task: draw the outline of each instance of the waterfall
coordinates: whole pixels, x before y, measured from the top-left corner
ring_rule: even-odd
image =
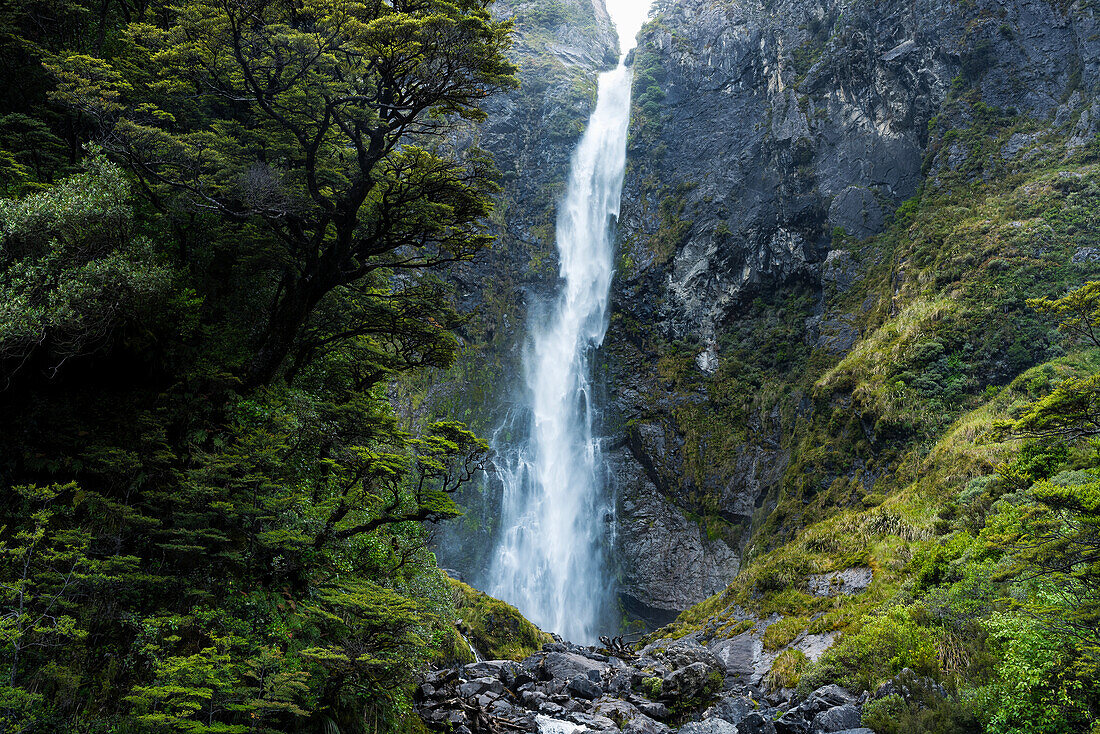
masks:
[[[624,42],[618,67],[599,76],[596,106],[573,157],[566,192],[559,205],[556,230],[562,286],[555,305],[545,313],[530,315],[531,344],[525,357],[526,397],[522,420],[512,422],[525,428],[519,441],[494,438],[497,468],[503,487],[501,530],[489,571],[488,592],[511,603],[542,628],[578,642],[594,642],[602,620],[611,610],[613,587],[606,565],[608,526],[613,510],[606,488],[599,438],[594,431],[598,409],[594,402],[590,358],[605,336],[614,254],[614,226],[618,214],[624,172],[630,105],[631,70],[623,61],[645,14],[638,0],[618,0],[624,8],[608,7]]]

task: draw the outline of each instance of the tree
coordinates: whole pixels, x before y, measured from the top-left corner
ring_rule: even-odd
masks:
[[[187,298],[171,265],[157,252],[151,240],[137,232],[130,203],[130,186],[121,170],[98,154],[87,161],[87,171],[65,179],[59,185],[19,200],[0,200],[0,365],[4,365],[5,388],[20,369],[35,360],[46,372],[55,374],[65,362],[103,348],[120,333],[141,324],[144,330],[171,304],[185,314]]]
[[[185,4],[159,4],[126,28],[127,52],[111,62],[79,54],[57,58],[50,66],[59,81],[55,97],[95,118],[103,146],[138,173],[153,200],[167,212],[172,205],[213,214],[266,243],[259,259],[272,278],[262,293],[268,320],[257,336],[254,355],[244,369],[244,383],[251,388],[271,383],[290,356],[316,308],[337,289],[361,286],[367,278],[409,273],[398,291],[415,293],[416,273],[470,258],[490,241],[482,226],[495,188],[493,167],[476,149],[455,152],[446,140],[456,118],[483,119],[479,105],[493,90],[514,84],[513,67],[501,55],[510,39],[510,24],[491,20],[485,0],[403,0],[396,2],[337,0],[204,0]],[[359,335],[370,328],[367,320],[311,340],[304,350]]]
[[[1027,305],[1042,313],[1051,315],[1059,319],[1059,330],[1085,340],[1095,346],[1100,346],[1100,282],[1090,281],[1058,299],[1041,298],[1028,300]]]
[[[122,730],[261,732],[386,730],[407,710],[414,680],[451,632],[453,602],[421,523],[458,514],[450,495],[484,464],[488,446],[457,423],[401,427],[387,400],[388,383],[399,372],[449,365],[460,344],[454,330],[463,323],[445,269],[489,243],[481,222],[489,210],[495,172],[484,154],[459,144],[464,125],[483,117],[478,104],[496,88],[514,83],[503,56],[510,27],[490,18],[485,0],[368,2],[327,0],[73,3],[49,1],[12,6],[48,19],[74,8],[80,19],[60,35],[30,34],[34,18],[0,14],[0,41],[24,49],[20,69],[47,57],[55,100],[67,106],[69,117],[45,109],[41,76],[30,80],[37,102],[0,109],[0,186],[22,198],[0,201],[0,397],[0,579],[7,601],[21,595],[26,603],[0,627],[0,661],[13,673],[0,689],[0,717],[31,732]],[[104,154],[91,147],[78,174],[57,161],[62,120],[94,128]],[[44,501],[18,488],[52,487]],[[75,562],[71,584],[59,568]]]

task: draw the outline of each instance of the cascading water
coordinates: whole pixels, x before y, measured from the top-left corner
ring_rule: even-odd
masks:
[[[612,509],[605,488],[599,439],[593,431],[596,414],[589,357],[604,339],[614,255],[613,231],[619,208],[624,171],[630,104],[631,69],[621,60],[617,68],[599,75],[596,107],[573,158],[566,193],[559,206],[556,235],[563,285],[554,309],[529,323],[532,343],[525,359],[527,394],[523,424],[528,426],[524,440],[511,446],[495,441],[498,473],[503,483],[502,532],[489,569],[488,592],[513,604],[539,626],[578,642],[593,642],[612,593],[604,560],[607,550],[607,519]],[[607,5],[623,43],[623,60],[646,14],[643,0],[618,0]]]

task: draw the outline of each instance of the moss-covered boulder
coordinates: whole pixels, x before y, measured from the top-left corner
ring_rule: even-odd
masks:
[[[483,658],[520,660],[538,651],[544,643],[551,642],[552,638],[529,621],[513,606],[477,590],[461,581],[449,579],[454,595],[459,630]],[[456,655],[462,653],[457,648],[465,646],[456,634]],[[466,648],[465,655],[471,655]]]

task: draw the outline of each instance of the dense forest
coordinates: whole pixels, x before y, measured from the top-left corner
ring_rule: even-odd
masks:
[[[484,223],[498,184],[491,161],[475,148],[457,149],[447,136],[461,120],[479,121],[486,96],[516,83],[506,58],[511,26],[491,18],[482,0],[387,2],[57,2],[6,2],[0,10],[0,187],[0,309],[2,517],[0,730],[7,732],[244,731],[379,731],[403,719],[413,676],[453,638],[451,593],[426,546],[421,522],[457,513],[449,495],[483,464],[487,446],[457,423],[438,422],[411,434],[394,417],[384,391],[395,374],[450,364],[464,316],[455,310],[443,270],[488,246]]]
[[[615,30],[602,0],[7,0],[0,3],[0,635],[0,734],[277,733],[626,734],[1098,734],[1100,720],[1100,11],[1091,1],[1003,0],[659,0],[628,59],[633,72],[626,168],[605,342],[592,361],[615,536],[607,567],[619,625],[591,646],[558,639],[439,565],[478,575],[501,532],[490,441],[523,373],[526,311],[557,288],[554,215],[602,73],[615,65]]]

